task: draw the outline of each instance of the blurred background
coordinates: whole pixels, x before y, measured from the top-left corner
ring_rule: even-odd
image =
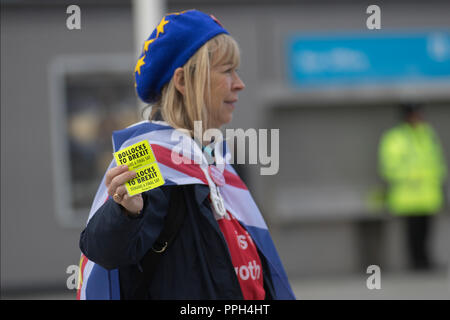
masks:
[[[143,119],[134,89],[133,70],[142,44],[165,13],[194,8],[215,15],[237,40],[242,52],[240,75],[246,85],[229,128],[280,129],[279,173],[266,177],[260,174],[261,165],[239,165],[238,169],[263,213],[298,299],[449,299],[450,192],[447,179],[444,186],[445,206],[431,220],[429,247],[434,267],[420,272],[409,269],[406,232],[402,217],[391,216],[382,204],[385,185],[378,172],[378,147],[381,135],[400,121],[398,105],[406,101],[425,103],[424,116],[439,136],[447,167],[450,151],[450,3],[443,1],[307,1],[223,0],[111,1],[1,0],[1,298],[8,299],[75,299],[76,290],[68,289],[74,282],[71,266],[78,265],[80,256],[78,241],[97,187],[112,156],[111,132]],[[381,273],[381,289],[369,290],[367,285],[369,265],[379,265]],[[371,15],[365,11],[371,3],[380,7],[380,29],[368,30],[367,21]],[[67,23],[73,12],[65,11],[73,3],[80,8],[80,29],[69,29]]]

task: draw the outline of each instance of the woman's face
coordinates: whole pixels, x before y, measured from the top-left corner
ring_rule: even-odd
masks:
[[[229,123],[232,119],[232,113],[235,109],[238,98],[238,93],[246,87],[238,75],[236,68],[230,63],[224,62],[216,65],[211,68],[211,75],[210,79],[211,87],[211,102],[208,106],[208,110],[210,115],[210,121],[209,126],[213,128],[219,128],[225,124]]]

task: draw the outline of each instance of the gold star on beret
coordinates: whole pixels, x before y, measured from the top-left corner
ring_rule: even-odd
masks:
[[[150,39],[144,42],[144,52],[148,51],[148,48],[150,44],[156,40],[157,39]]]
[[[144,54],[138,61],[135,68],[134,72],[138,72],[139,76],[140,74],[140,68],[145,64],[144,60],[146,56]]]
[[[165,18],[164,16],[160,23],[157,27],[157,33],[156,37],[160,37],[159,36],[160,33],[164,33],[164,26],[170,22],[170,21],[165,20]]]

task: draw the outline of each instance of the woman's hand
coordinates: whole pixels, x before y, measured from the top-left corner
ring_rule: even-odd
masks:
[[[112,196],[114,201],[124,207],[128,214],[135,215],[139,214],[143,207],[143,199],[141,194],[129,197],[125,185],[126,182],[132,179],[136,176],[136,171],[128,171],[128,166],[124,165],[122,166],[115,167],[107,171],[105,180],[105,184],[107,188],[109,196]]]

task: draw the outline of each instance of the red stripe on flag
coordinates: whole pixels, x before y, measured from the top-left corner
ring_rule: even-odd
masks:
[[[183,156],[179,156],[181,163],[177,164],[173,162],[171,156],[172,152],[171,150],[156,144],[152,144],[151,147],[155,154],[155,156],[159,162],[166,166],[183,173],[189,176],[196,178],[200,180],[207,185],[207,181],[199,165],[194,163],[195,162]]]
[[[83,282],[83,276],[84,270],[88,260],[86,256],[83,254],[81,254],[81,259],[80,257],[81,263],[78,276],[80,280],[79,282],[79,286],[77,289],[77,295],[76,299],[79,300],[80,300],[81,294],[81,289]]]
[[[224,171],[224,175],[226,182],[226,184],[230,185],[234,187],[246,190],[248,190],[246,186],[239,176],[236,175],[229,171],[225,170]]]
[[[203,172],[198,164],[194,163],[194,161],[183,156],[179,155],[181,164],[177,164],[172,161],[172,150],[166,148],[162,146],[155,144],[151,144],[152,150],[153,150],[158,161],[159,162],[166,166],[190,176],[198,179],[202,181],[203,183],[208,184]],[[225,170],[224,175],[226,183],[234,187],[242,189],[247,190],[247,188],[240,178],[236,175],[229,171]]]

